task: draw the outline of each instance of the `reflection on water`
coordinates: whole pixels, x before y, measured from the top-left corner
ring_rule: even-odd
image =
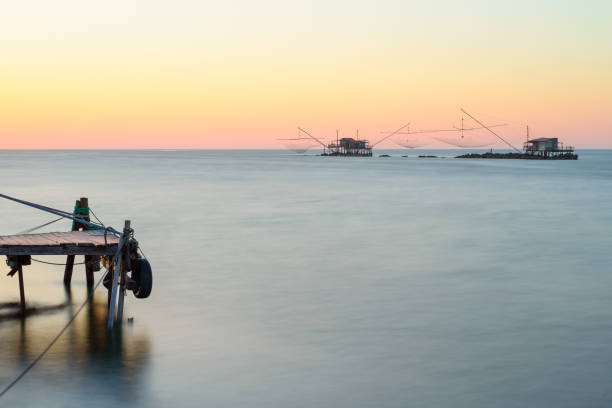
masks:
[[[5,320],[22,319],[23,315],[21,312],[20,303],[18,302],[2,302],[0,305],[0,322]],[[59,303],[61,304],[35,306],[28,304],[26,305],[25,314],[26,317],[51,313],[54,313],[69,306],[65,303]]]
[[[554,407],[609,406],[612,394],[609,378],[612,364],[612,273],[612,213],[606,204],[612,201],[612,151],[581,151],[578,161],[466,160],[422,160],[416,155],[457,156],[458,151],[421,150],[413,152],[387,151],[389,159],[331,158],[274,151],[107,151],[0,152],[2,191],[64,209],[83,194],[106,224],[117,226],[128,216],[154,269],[155,288],[151,297],[142,301],[128,296],[126,312],[136,320],[133,326],[125,325],[119,336],[109,337],[106,330],[106,293],[102,288],[45,357],[0,402],[1,407],[263,407],[452,407],[462,408],[536,406]],[[30,315],[23,324],[15,319],[0,321],[0,385],[7,384],[50,342],[85,298],[85,271],[79,268],[73,275],[73,306],[51,313]],[[27,300],[32,306],[65,304],[61,267],[32,264],[24,273]],[[17,205],[1,203],[0,233],[17,231],[49,221],[48,217]],[[18,281],[0,278],[0,302],[19,300]]]
[[[23,394],[18,400],[24,402],[23,392],[27,381],[53,382],[62,377],[67,378],[84,377],[93,378],[98,387],[113,390],[114,397],[127,398],[136,394],[141,387],[141,375],[147,366],[151,349],[149,337],[145,332],[138,331],[126,323],[112,332],[107,329],[107,298],[105,290],[98,290],[71,325],[34,369],[37,373],[30,378],[30,373],[4,397],[11,401],[11,395]],[[77,311],[82,300],[73,300],[72,289],[65,289],[65,303],[57,305],[37,306],[29,307],[29,315],[25,318],[9,318],[13,313],[5,313],[0,321],[0,330],[2,341],[2,347],[0,353],[0,387],[4,388],[28,366],[48,345]],[[64,405],[71,406],[70,399],[79,396],[69,388],[64,390]],[[0,305],[1,309],[13,309],[16,302],[7,302]]]

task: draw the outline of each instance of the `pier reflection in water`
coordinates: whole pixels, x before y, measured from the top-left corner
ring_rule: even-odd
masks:
[[[142,379],[148,365],[151,346],[147,333],[126,323],[120,328],[111,333],[107,327],[107,300],[106,291],[99,289],[66,331],[37,365],[8,393],[3,398],[6,404],[23,402],[24,390],[30,390],[27,400],[29,404],[37,401],[43,404],[49,398],[63,406],[75,406],[85,398],[90,397],[88,407],[92,403],[104,405],[147,398]],[[30,306],[28,318],[22,319],[13,317],[12,309],[18,310],[12,302],[3,303],[0,312],[0,336],[2,343],[0,350],[0,384],[3,388],[22,372],[47,346],[77,311],[85,297],[73,298],[73,290],[66,288],[64,304],[38,305]]]

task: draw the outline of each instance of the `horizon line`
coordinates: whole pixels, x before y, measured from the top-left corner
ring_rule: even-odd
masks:
[[[238,151],[242,150],[257,151],[285,151],[289,152],[293,149],[279,148],[176,148],[166,147],[164,148],[0,148],[0,151],[8,152],[13,151]],[[405,151],[428,150],[513,150],[509,148],[495,148],[487,147],[461,148],[457,147],[447,148],[442,148],[438,147],[432,148],[414,148],[410,149],[397,147],[399,148],[378,148],[375,150],[398,150]],[[589,148],[577,148],[574,150],[612,150],[612,147],[591,147]],[[310,149],[307,151],[315,151],[323,149]]]

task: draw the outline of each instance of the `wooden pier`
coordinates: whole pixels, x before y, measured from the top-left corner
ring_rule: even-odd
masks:
[[[53,232],[46,233],[0,236],[0,255],[16,256],[19,255],[66,255],[70,256],[81,255],[112,255],[117,251],[117,247],[120,239],[113,235],[108,235],[105,241],[104,230],[87,231]]]
[[[26,316],[26,304],[23,274],[23,267],[31,264],[33,255],[61,255],[66,256],[64,275],[64,285],[70,286],[73,271],[75,256],[84,256],[88,291],[94,286],[94,272],[100,271],[100,262],[108,269],[103,283],[108,290],[109,317],[108,322],[109,328],[113,327],[115,321],[122,322],[124,298],[127,290],[131,290],[137,298],[147,298],[152,290],[152,275],[150,263],[138,253],[138,242],[134,239],[130,221],[125,221],[123,232],[118,232],[114,229],[89,222],[88,198],[82,198],[76,201],[74,213],[66,218],[73,219],[72,231],[0,236],[0,255],[5,255],[10,269],[8,276],[18,275],[19,281],[21,315]],[[48,209],[55,214],[64,216],[60,211],[41,206],[43,210]]]

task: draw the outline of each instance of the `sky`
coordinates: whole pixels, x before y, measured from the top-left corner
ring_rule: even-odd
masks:
[[[0,149],[245,148],[281,148],[277,139],[297,137],[297,125],[326,140],[333,138],[338,128],[341,136],[352,136],[356,130],[375,142],[384,130],[393,130],[410,121],[412,129],[447,128],[461,125],[460,106],[486,123],[509,123],[503,136],[518,144],[525,139],[524,125],[529,125],[533,137],[556,137],[579,148],[612,148],[612,1],[384,1],[205,1],[178,0],[166,1],[0,1]],[[378,147],[393,147],[391,140],[381,143]]]

